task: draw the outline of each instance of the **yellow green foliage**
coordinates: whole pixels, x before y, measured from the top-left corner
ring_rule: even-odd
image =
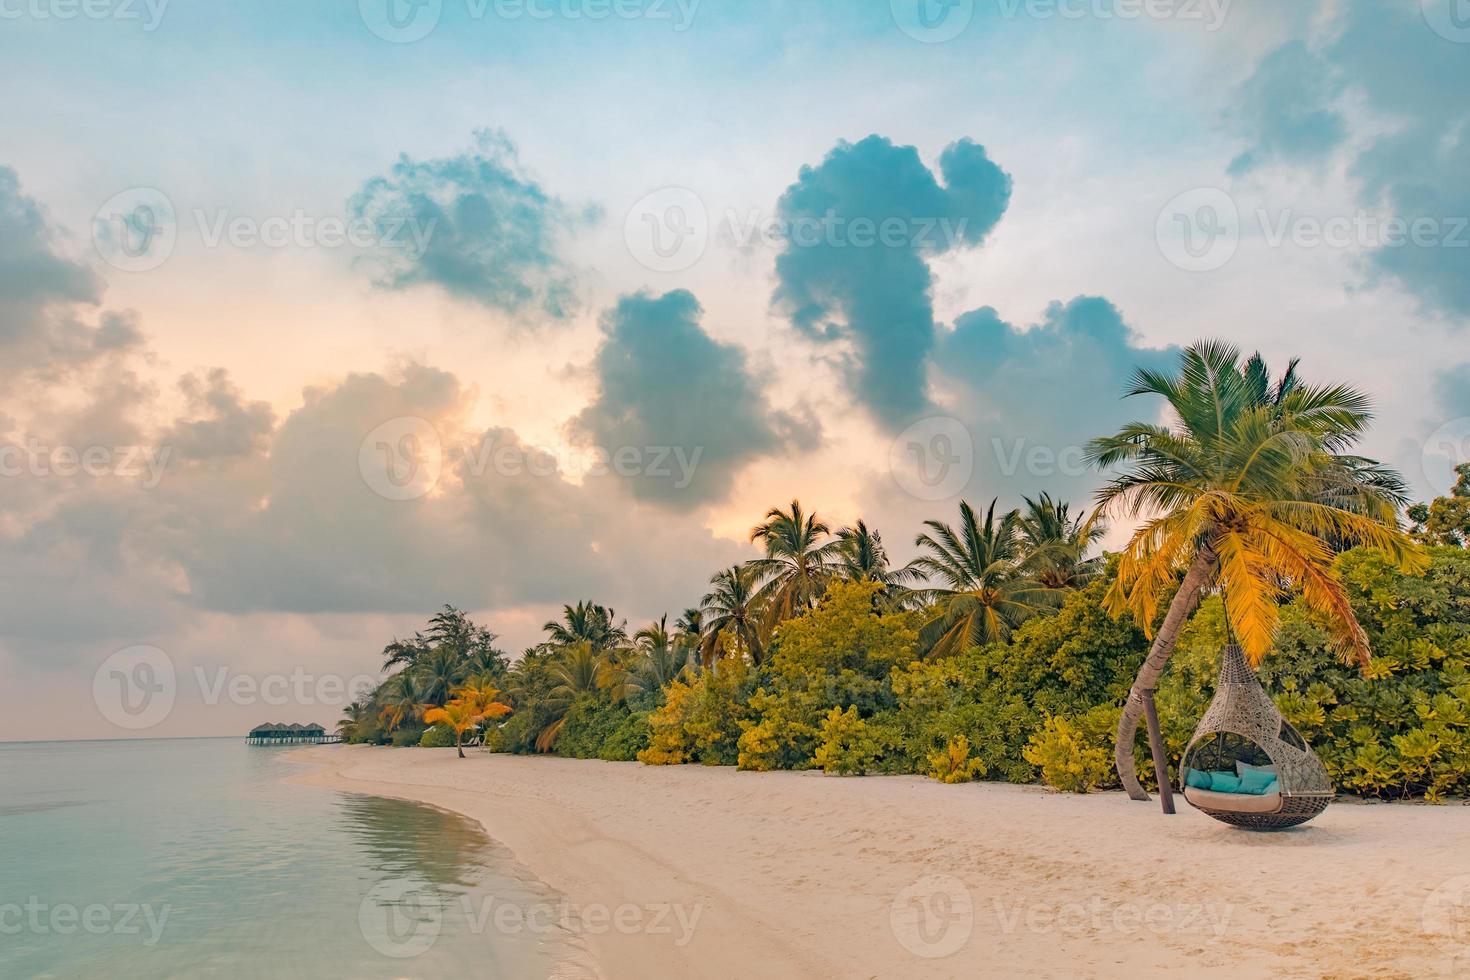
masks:
[[[962,734],[951,739],[943,750],[931,754],[928,758],[929,768],[928,775],[935,779],[948,784],[967,782],[985,774],[985,766],[982,760],[970,758],[971,748],[968,738]]]
[[[747,694],[750,669],[742,659],[728,657],[719,661],[712,670],[705,670],[689,683],[674,680],[667,689],[666,704],[649,715],[649,747],[638,753],[638,761],[655,765],[678,764],[693,762],[711,765],[734,765],[738,755],[737,743],[749,711]]]
[[[881,742],[860,717],[855,706],[844,710],[834,706],[822,721],[820,733],[821,740],[812,759],[825,773],[865,775],[882,752]]]
[[[1049,717],[1040,731],[1034,734],[1023,751],[1025,758],[1040,769],[1043,782],[1057,789],[1085,793],[1098,788],[1112,779],[1113,767],[1109,728],[1116,725],[1120,710],[1113,708],[1101,707],[1088,712],[1075,722],[1059,716]]]
[[[749,702],[750,713],[739,741],[738,765],[748,770],[801,769],[822,764],[816,755],[826,743],[826,720],[833,709],[851,710],[859,720],[896,705],[891,680],[895,668],[914,663],[918,623],[913,613],[881,613],[875,599],[882,586],[869,582],[834,582],[818,608],[779,627],[771,653]],[[833,750],[848,759],[848,749],[839,747]]]

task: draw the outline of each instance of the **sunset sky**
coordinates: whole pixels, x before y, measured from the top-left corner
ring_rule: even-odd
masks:
[[[260,720],[332,723],[343,698],[293,695],[279,706],[219,685],[375,676],[385,642],[410,633],[446,602],[473,611],[517,654],[564,603],[593,598],[636,625],[698,603],[712,572],[753,554],[746,534],[767,508],[797,498],[837,526],[864,517],[903,562],[923,518],[953,519],[959,499],[1012,506],[1044,490],[1084,508],[1100,477],[1082,467],[1079,446],[1159,407],[1118,397],[1136,366],[1169,367],[1178,347],[1211,336],[1371,393],[1380,415],[1364,451],[1397,467],[1422,497],[1449,490],[1448,467],[1470,450],[1470,20],[1452,18],[1454,1],[1102,0],[339,0],[229,4],[196,0],[0,1],[0,732],[0,739],[242,733]],[[120,727],[97,707],[94,683],[112,655],[138,646],[160,650],[174,672],[175,708],[146,731]]]

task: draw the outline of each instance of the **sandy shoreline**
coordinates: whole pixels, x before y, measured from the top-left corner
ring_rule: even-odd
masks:
[[[415,800],[460,812],[478,821],[535,875],[589,913],[586,944],[607,978],[1117,976],[1183,970],[1187,976],[1417,977],[1470,975],[1470,876],[1470,828],[1470,808],[1338,804],[1308,827],[1281,835],[1251,834],[1217,824],[1186,807],[1172,819],[1116,794],[1075,796],[995,783],[948,786],[914,777],[839,779],[812,773],[738,773],[730,769],[636,765],[472,753],[459,761],[452,750],[316,747],[296,755],[318,766],[295,778],[320,786]]]

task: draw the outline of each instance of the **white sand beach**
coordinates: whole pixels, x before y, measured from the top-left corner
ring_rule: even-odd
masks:
[[[612,978],[961,977],[1133,977],[1173,971],[1188,977],[1426,977],[1470,975],[1470,807],[1340,804],[1306,827],[1284,833],[1256,834],[1217,824],[1183,804],[1173,818],[1118,794],[1064,795],[1038,788],[986,783],[950,786],[915,777],[835,778],[816,773],[742,773],[726,768],[672,767],[471,753],[462,761],[450,750],[334,747],[305,748],[296,758],[316,765],[298,779],[340,789],[416,800],[462,813],[478,821],[532,872],[585,915],[584,939],[600,975]]]

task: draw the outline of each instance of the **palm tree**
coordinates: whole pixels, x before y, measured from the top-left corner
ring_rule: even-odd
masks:
[[[737,649],[749,655],[753,664],[758,666],[763,661],[763,644],[759,610],[755,590],[758,573],[748,565],[731,567],[718,573],[711,579],[712,591],[703,598],[701,611],[704,624],[704,636],[701,646],[701,659],[705,666],[712,666],[722,653],[723,637],[726,633],[736,642]]]
[[[669,634],[666,628],[667,616],[637,632],[631,660],[626,672],[628,692],[653,692],[665,687],[682,673],[689,662],[690,650]]]
[[[751,530],[750,540],[764,544],[766,556],[749,563],[760,583],[757,600],[766,614],[766,631],[780,623],[814,607],[832,578],[840,541],[821,541],[831,533],[831,528],[814,514],[804,515],[799,501],[793,500],[789,513],[774,507],[768,512],[764,521]]]
[[[565,725],[568,711],[578,698],[595,695],[606,688],[619,686],[624,680],[622,669],[609,662],[605,652],[599,650],[588,640],[582,640],[560,649],[550,664],[549,673],[555,684],[540,703],[549,716],[549,722],[542,728],[535,743],[538,750],[544,752],[551,750]]]
[[[686,608],[676,623],[674,641],[676,647],[684,651],[686,655],[698,660],[698,652],[701,648],[704,640],[704,620],[702,611],[697,608]]]
[[[343,717],[338,720],[335,727],[336,732],[344,742],[350,742],[358,740],[370,726],[371,706],[367,700],[360,698],[345,707],[343,711]]]
[[[453,690],[461,685],[468,678],[468,660],[455,648],[441,645],[432,648],[420,658],[412,669],[422,701],[431,706],[442,706],[452,695]]]
[[[433,708],[425,713],[424,720],[431,724],[446,723],[455,733],[458,758],[465,758],[462,748],[464,733],[474,728],[487,718],[498,718],[510,713],[512,709],[498,700],[502,692],[493,686],[484,687],[469,685],[456,690],[454,698],[441,707]]]
[[[585,641],[600,650],[620,645],[628,641],[626,622],[615,622],[616,616],[614,610],[588,601],[579,601],[576,606],[565,605],[562,622],[548,621],[542,628],[548,635],[548,644],[555,646],[568,646]]]
[[[947,656],[984,643],[1005,641],[1022,622],[1056,605],[1057,592],[1041,584],[1025,570],[1020,544],[1020,512],[1009,511],[996,520],[996,500],[992,501],[982,525],[968,502],[961,501],[959,531],[935,519],[925,522],[931,533],[920,533],[914,543],[929,552],[915,559],[910,567],[942,585],[919,590],[915,594],[933,605],[933,616],[920,630],[920,645],[932,657]]]
[[[1048,493],[1042,493],[1038,499],[1024,498],[1026,509],[1020,520],[1019,530],[1027,565],[1045,587],[1061,590],[1080,589],[1102,572],[1105,562],[1101,556],[1086,557],[1089,550],[1106,532],[1106,523],[1099,519],[1071,518],[1068,503],[1053,500]]]
[[[870,581],[883,585],[889,603],[905,599],[905,586],[921,579],[921,573],[910,566],[895,568],[891,566],[880,533],[870,529],[861,518],[854,526],[842,528],[838,533],[839,547],[836,554],[835,573],[838,577],[851,581]]]
[[[1296,377],[1296,361],[1275,385],[1258,355],[1242,367],[1236,347],[1205,341],[1182,352],[1177,376],[1144,369],[1134,374],[1127,395],[1161,395],[1173,411],[1172,425],[1136,422],[1090,444],[1089,457],[1100,466],[1125,468],[1098,493],[1101,512],[1144,521],[1124,550],[1104,604],[1114,617],[1129,612],[1153,637],[1150,651],[1136,678],[1118,725],[1114,764],[1131,798],[1148,800],[1136,776],[1133,751],[1135,733],[1181,630],[1205,590],[1218,587],[1225,601],[1228,627],[1254,665],[1259,663],[1274,642],[1280,601],[1293,591],[1330,623],[1334,647],[1348,661],[1366,662],[1369,645],[1332,563],[1337,549],[1359,545],[1383,550],[1408,569],[1423,560],[1397,524],[1397,511],[1408,499],[1400,477],[1375,462],[1343,452],[1358,441],[1372,417],[1367,397],[1346,386],[1307,386]],[[1154,746],[1161,785],[1168,783],[1161,747]],[[1173,592],[1166,613],[1154,630],[1161,597]]]
[[[417,719],[426,706],[422,702],[414,677],[410,672],[404,671],[389,677],[378,690],[379,717],[385,731],[392,733],[410,719]]]

